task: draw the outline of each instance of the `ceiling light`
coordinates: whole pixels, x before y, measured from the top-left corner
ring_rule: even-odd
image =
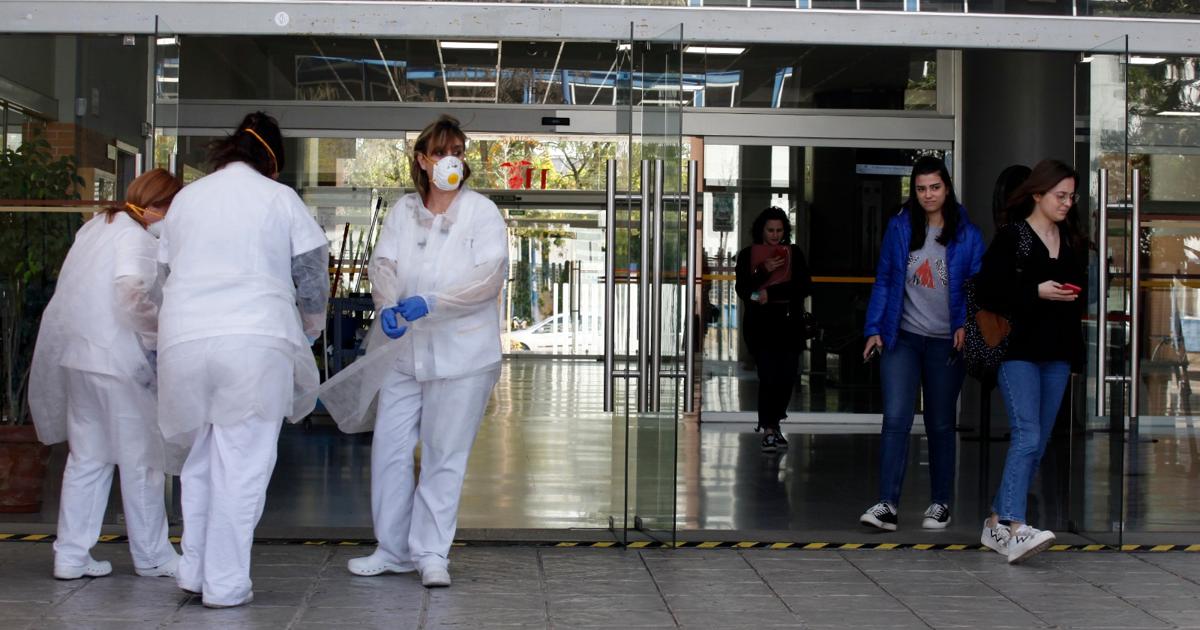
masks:
[[[173,37],[157,37],[156,40],[156,44],[160,46],[169,46],[176,45],[178,42],[177,38]]]
[[[496,50],[500,45],[496,42],[480,42],[458,41],[439,41],[439,45],[445,49],[460,49],[483,50]]]
[[[1150,66],[1165,62],[1167,58],[1159,57],[1154,57],[1132,56],[1129,61],[1133,65],[1137,65]]]
[[[1162,111],[1157,114],[1163,116],[1193,117],[1197,117],[1200,116],[1200,112],[1192,111]]]
[[[620,51],[626,51],[631,50],[631,44],[629,43],[619,43],[617,46],[617,50]]]
[[[479,81],[461,80],[455,81],[446,81],[445,84],[448,87],[494,87],[497,85],[496,81]]]
[[[702,46],[689,45],[685,47],[684,52],[686,53],[716,55],[740,55],[745,51],[745,47],[724,47]]]

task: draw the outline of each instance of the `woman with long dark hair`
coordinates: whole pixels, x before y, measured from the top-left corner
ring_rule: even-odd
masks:
[[[159,346],[159,422],[167,439],[195,440],[182,471],[183,554],[176,580],[182,589],[202,594],[203,605],[220,609],[250,602],[253,596],[249,568],[254,529],[260,519],[277,454],[277,443],[284,417],[298,422],[315,406],[315,397],[296,394],[317,391],[318,372],[310,346],[325,326],[328,291],[328,240],[295,190],[276,181],[286,162],[282,134],[275,120],[260,111],[247,115],[232,134],[210,147],[210,160],[215,171],[191,184],[176,197],[159,245],[159,260],[169,271],[164,290]]]
[[[910,197],[887,227],[866,318],[864,361],[880,356],[884,411],[881,437],[879,500],[860,517],[861,524],[893,532],[898,526],[898,505],[907,465],[910,437],[919,387],[923,393],[923,416],[930,453],[931,503],[924,514],[923,528],[942,529],[950,524],[956,445],[955,438],[956,404],[966,368],[958,356],[963,344],[966,309],[963,283],[978,271],[983,250],[982,237],[957,200],[947,168],[941,159],[925,156],[916,161],[910,175]]]
[[[1085,301],[1079,296],[1086,281],[1086,246],[1076,224],[1077,174],[1071,167],[1057,160],[1042,160],[1007,203],[1010,222],[999,231],[985,255],[979,281],[979,306],[1006,316],[1011,324],[1005,357],[996,376],[1009,417],[1011,438],[1002,479],[980,539],[984,545],[1007,556],[1009,564],[1019,563],[1052,545],[1055,534],[1031,527],[1026,520],[1026,498],[1053,429],[1072,368],[1079,368],[1084,354],[1081,320]]]
[[[743,337],[755,361],[759,383],[757,404],[758,424],[755,431],[763,430],[762,451],[770,453],[789,444],[780,429],[780,423],[786,416],[798,369],[799,356],[803,348],[803,301],[811,292],[811,278],[805,258],[799,247],[791,243],[792,227],[787,215],[781,208],[771,207],[761,212],[753,223],[751,234],[753,244],[737,254],[735,291],[745,304],[745,316],[742,325]]]

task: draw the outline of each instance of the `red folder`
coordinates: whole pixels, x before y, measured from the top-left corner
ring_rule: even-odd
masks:
[[[770,274],[767,280],[760,288],[786,283],[790,281],[791,275],[790,247],[786,245],[777,245],[757,244],[751,246],[751,269],[758,269],[764,266],[766,261],[775,257],[782,257],[784,261],[783,265]]]

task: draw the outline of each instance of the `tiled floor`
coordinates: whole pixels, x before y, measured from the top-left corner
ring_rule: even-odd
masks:
[[[456,547],[451,555],[453,587],[426,591],[412,574],[364,578],[351,576],[344,568],[347,559],[366,552],[362,547],[257,546],[253,554],[254,603],[234,610],[203,609],[196,597],[179,591],[169,578],[134,578],[124,544],[102,544],[94,555],[115,562],[113,577],[62,582],[50,578],[51,549],[49,544],[0,542],[0,615],[6,628],[160,629],[165,628],[279,629],[304,628],[741,628],[764,627],[885,629],[930,628],[1200,628],[1200,553],[1046,552],[1022,566],[1011,566],[991,551],[845,551],[565,549],[518,547]]]

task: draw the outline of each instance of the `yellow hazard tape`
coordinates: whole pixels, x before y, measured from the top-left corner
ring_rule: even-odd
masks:
[[[712,550],[723,549],[875,550],[887,551],[901,549],[962,551],[966,550],[991,551],[982,545],[932,543],[864,543],[729,541],[636,541],[625,544],[614,540],[602,541],[456,541],[451,544],[455,547],[482,546],[496,547],[503,546],[576,548],[616,548],[649,549],[684,548]],[[1200,552],[1200,544],[1180,545],[1167,544],[1151,545],[1125,544],[1119,547],[1095,543],[1076,545],[1058,543],[1048,548],[1052,551],[1080,551],[1169,552]],[[355,539],[257,539],[254,543],[264,545],[340,546],[352,547],[375,544],[375,540]],[[28,534],[0,533],[0,541],[51,542],[56,538],[53,534]],[[99,543],[124,543],[129,540],[125,535],[107,534],[99,537]],[[172,536],[170,542],[179,543],[180,537]]]

